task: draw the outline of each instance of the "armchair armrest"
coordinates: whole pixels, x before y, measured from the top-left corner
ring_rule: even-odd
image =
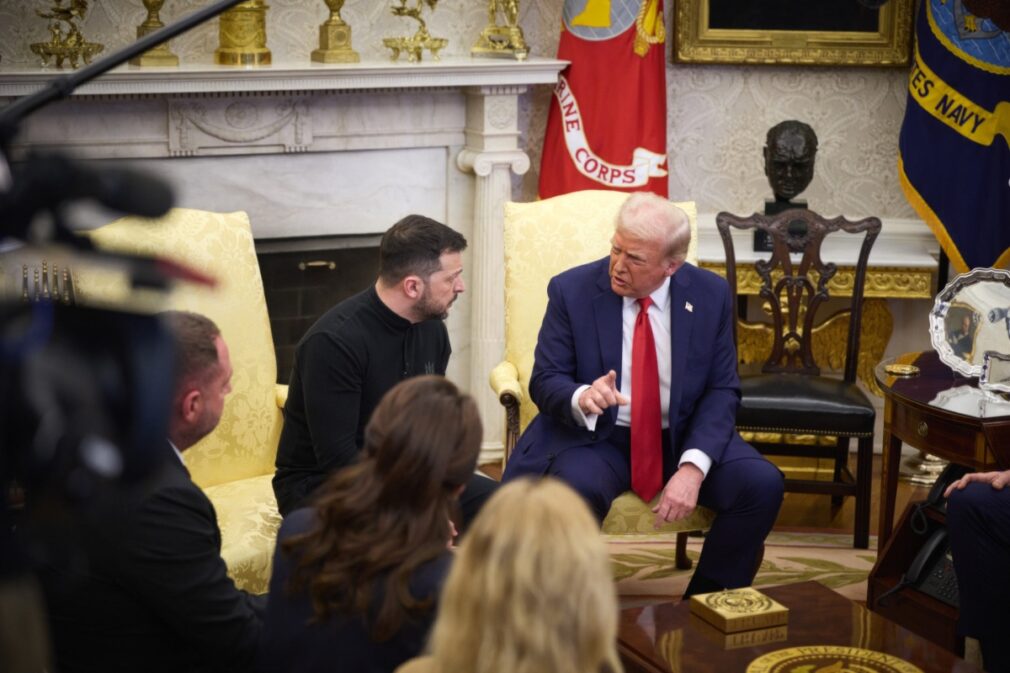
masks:
[[[523,398],[521,386],[518,379],[518,371],[514,364],[508,361],[502,361],[492,369],[489,378],[489,384],[504,406],[506,404],[502,397],[507,394],[515,398],[517,403]]]
[[[288,384],[275,384],[275,398],[277,407],[283,410],[288,396],[289,388]]]
[[[514,364],[508,361],[503,361],[493,368],[489,377],[489,382],[492,389],[498,397],[506,412],[506,434],[503,465],[507,461],[516,444],[520,433],[519,422],[519,408],[523,397],[522,388],[518,378],[518,371]]]

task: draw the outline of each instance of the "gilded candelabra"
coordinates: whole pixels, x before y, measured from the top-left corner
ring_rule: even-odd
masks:
[[[48,28],[52,38],[47,42],[34,43],[30,45],[31,51],[42,58],[43,65],[48,65],[50,58],[55,59],[56,67],[61,67],[66,59],[72,67],[76,68],[80,59],[85,64],[90,64],[91,57],[105,49],[103,44],[87,42],[76,23],[83,19],[88,7],[88,0],[68,0],[68,5],[64,7],[63,0],[52,0],[52,7],[46,11],[36,9],[37,15],[50,21]]]
[[[324,0],[330,12],[330,16],[319,28],[319,48],[312,51],[311,58],[312,62],[329,63],[355,63],[360,61],[360,55],[351,48],[351,27],[340,17],[340,10],[344,4],[344,0]]]
[[[270,64],[272,59],[271,51],[267,47],[266,12],[269,7],[264,0],[248,0],[221,14],[219,21],[219,47],[215,52],[215,63],[223,65],[259,66]]]
[[[483,30],[471,51],[472,55],[512,56],[518,60],[523,60],[527,57],[529,50],[521,28],[518,24],[519,6],[519,0],[488,0],[489,23]],[[499,25],[498,20],[499,13],[504,17],[504,25]]]
[[[167,42],[165,42],[130,60],[130,65],[143,66],[178,66],[179,62],[178,56],[171,52]],[[160,17],[160,11],[164,4],[165,0],[142,0],[144,6],[148,13],[147,17],[137,28],[136,32],[139,39],[164,27]]]
[[[420,62],[424,48],[428,49],[435,60],[439,60],[438,52],[448,44],[448,40],[444,38],[436,38],[431,36],[421,15],[424,4],[433,12],[438,0],[416,0],[413,7],[407,7],[408,0],[399,0],[399,4],[391,7],[391,12],[395,15],[415,19],[420,25],[416,33],[411,37],[383,38],[384,45],[392,50],[392,60],[396,61],[401,51],[406,52],[408,62]]]

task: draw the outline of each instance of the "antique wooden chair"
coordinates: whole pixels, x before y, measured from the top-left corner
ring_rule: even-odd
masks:
[[[505,358],[491,373],[491,385],[505,408],[507,421],[506,461],[521,432],[538,411],[529,397],[528,390],[538,332],[547,306],[546,285],[554,275],[574,266],[600,258],[608,253],[618,210],[629,194],[613,191],[587,190],[529,203],[506,203],[505,208]],[[653,529],[654,517],[650,505],[627,491],[615,500],[603,524],[603,534],[618,536],[649,536],[677,534],[677,568],[691,568],[686,552],[687,532],[708,529],[715,514],[700,506],[689,519],[667,524],[658,531]],[[696,211],[694,202],[677,203],[689,214],[693,240],[686,259],[692,263],[697,260]]]
[[[828,220],[809,210],[792,209],[771,217],[757,214],[743,218],[725,212],[717,215],[717,226],[725,248],[728,281],[736,299],[738,284],[736,257],[731,229],[765,231],[775,245],[770,259],[758,261],[754,266],[761,281],[760,297],[771,318],[771,350],[759,373],[741,376],[742,401],[737,416],[737,430],[753,434],[752,445],[766,455],[824,457],[834,461],[832,480],[786,479],[785,491],[831,495],[836,506],[844,496],[855,496],[854,547],[868,547],[873,440],[875,408],[856,382],[864,285],[869,253],[881,227],[880,219],[870,217],[853,223],[841,217]],[[827,234],[842,232],[861,238],[848,307],[829,317],[828,321],[847,313],[848,322],[842,379],[825,376],[814,359],[812,346],[819,311],[829,299],[829,286],[837,273],[837,265],[821,259],[822,245]],[[855,476],[848,468],[850,438],[858,439]],[[796,435],[813,436],[813,444],[793,441]],[[834,439],[827,446],[817,440],[823,436]],[[740,329],[749,327],[746,323],[736,327],[739,348]]]

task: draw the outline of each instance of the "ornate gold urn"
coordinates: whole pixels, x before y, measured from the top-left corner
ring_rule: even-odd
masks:
[[[248,0],[221,14],[219,21],[219,47],[215,52],[215,63],[223,65],[254,66],[270,65],[272,59],[271,52],[267,47],[266,14],[268,7],[264,0]]]
[[[471,51],[472,56],[506,56],[513,57],[518,60],[524,60],[528,55],[529,49],[518,21],[519,9],[519,0],[488,0],[488,10],[489,20]],[[499,25],[498,20],[499,13],[504,18],[504,25]]]
[[[319,28],[319,48],[312,52],[311,57],[312,62],[329,63],[355,63],[360,61],[360,55],[351,48],[351,27],[340,17],[340,10],[344,4],[344,0],[323,0],[330,11],[330,16]]]
[[[178,66],[179,62],[178,56],[171,52],[167,41],[130,60],[130,65],[143,66],[159,66],[166,67]],[[148,10],[148,15],[144,22],[137,27],[137,38],[139,39],[165,26],[160,19],[160,11],[166,0],[142,0],[144,7]]]
[[[413,7],[408,6],[408,0],[399,0],[399,5],[391,6],[391,11],[394,15],[414,19],[419,23],[419,27],[414,35],[407,37],[401,37],[383,38],[383,44],[392,51],[392,60],[396,62],[401,52],[406,52],[408,62],[420,63],[424,49],[428,49],[435,60],[439,60],[439,51],[447,46],[448,39],[432,37],[421,15],[425,4],[434,12],[438,0],[416,0]]]
[[[67,6],[63,4],[64,0],[50,0],[52,7],[45,11],[35,9],[37,15],[50,21],[48,28],[51,36],[48,42],[34,43],[30,45],[31,51],[41,57],[44,67],[49,64],[50,59],[54,60],[57,67],[62,67],[64,60],[69,61],[71,67],[78,68],[78,61],[82,60],[84,64],[89,64],[92,57],[104,49],[104,44],[87,42],[76,22],[82,21],[88,7],[88,0],[67,0]]]

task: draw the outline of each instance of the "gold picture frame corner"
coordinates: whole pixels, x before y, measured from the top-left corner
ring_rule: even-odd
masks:
[[[890,0],[882,9],[879,29],[875,32],[812,30],[807,31],[783,30],[709,28],[710,2],[720,0],[678,0],[670,33],[673,37],[670,58],[673,63],[694,64],[739,64],[874,67],[906,67],[910,64],[914,0]],[[798,3],[819,2],[832,3],[838,0],[791,0]]]

